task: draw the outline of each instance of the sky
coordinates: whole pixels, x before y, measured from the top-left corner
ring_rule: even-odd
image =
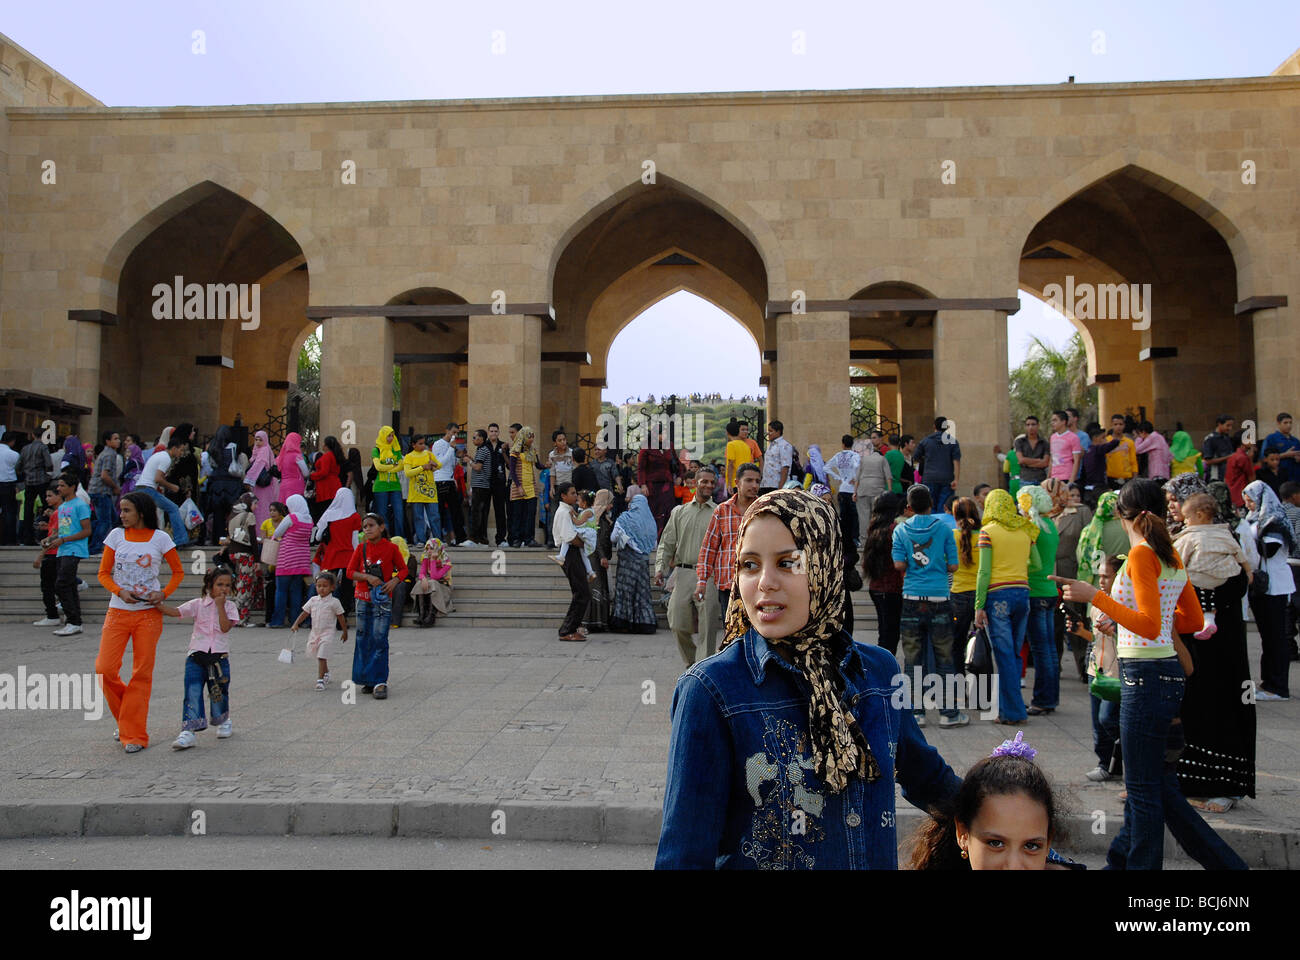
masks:
[[[940,87],[1024,84],[1154,81],[1267,75],[1300,45],[1300,1],[1262,0],[1248,4],[1199,0],[1105,0],[1083,4],[1028,2],[946,2],[887,4],[877,0],[705,2],[681,5],[593,2],[495,3],[304,0],[141,0],[129,4],[69,0],[55,4],[8,4],[0,25],[2,31],[98,99],[112,106],[194,105],[476,98],[762,90]],[[758,348],[734,320],[697,298],[679,294],[660,302],[629,325],[611,349],[606,397],[709,389],[740,394],[757,390]],[[1008,321],[1009,366],[1023,358],[1031,332],[1059,346],[1072,332],[1067,320],[1022,294],[1025,307]],[[647,331],[663,324],[657,343],[682,343],[681,334],[711,330],[719,351],[660,353]],[[740,359],[721,367],[713,358],[719,353]]]

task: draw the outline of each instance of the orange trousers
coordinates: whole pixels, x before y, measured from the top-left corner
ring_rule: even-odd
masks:
[[[156,649],[162,631],[163,615],[159,610],[129,611],[109,607],[103,627],[94,671],[102,677],[102,688],[111,711],[118,723],[120,741],[123,745],[134,743],[148,747],[147,722]],[[120,672],[128,640],[133,642],[131,680],[125,684],[121,681]]]

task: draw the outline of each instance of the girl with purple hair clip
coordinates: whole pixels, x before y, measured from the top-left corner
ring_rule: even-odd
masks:
[[[1018,731],[1014,740],[1004,741],[991,755],[972,766],[949,808],[932,811],[931,819],[917,831],[911,864],[915,870],[1007,870],[1084,869],[1083,865],[1059,856],[1050,846],[1059,835],[1062,816],[1046,778],[1034,760],[1037,752]]]

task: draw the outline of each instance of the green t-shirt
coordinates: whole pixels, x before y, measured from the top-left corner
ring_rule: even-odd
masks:
[[[380,450],[377,446],[371,449],[372,461],[381,461],[393,467],[393,472],[377,472],[376,478],[373,484],[373,492],[391,492],[400,491],[401,485],[399,477],[402,470],[403,458],[401,454],[393,454],[391,450],[385,450],[386,460],[381,460]]]
[[[1038,570],[1030,570],[1028,577],[1030,598],[1053,597],[1057,596],[1056,583],[1047,578],[1055,573],[1055,565],[1059,539],[1059,533],[1054,521],[1049,518],[1043,518],[1042,527],[1034,545],[1039,561]]]
[[[902,472],[905,462],[903,454],[896,448],[891,448],[884,455],[890,469],[893,479],[892,492],[898,494],[904,493],[903,485],[901,481]]]

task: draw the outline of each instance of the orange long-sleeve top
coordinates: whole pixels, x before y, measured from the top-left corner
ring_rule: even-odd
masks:
[[[116,562],[116,552],[112,547],[105,545],[97,575],[98,582],[115,597],[122,588],[114,579],[112,575]],[[163,556],[168,564],[171,575],[166,585],[161,588],[165,596],[170,596],[178,589],[184,578],[184,568],[174,547]],[[123,529],[122,533],[127,541],[135,543],[144,543],[152,539],[155,531],[147,529]]]
[[[1204,616],[1193,586],[1179,562],[1178,567],[1165,567],[1149,544],[1143,542],[1134,546],[1114,586],[1114,597],[1098,591],[1091,604],[1118,624],[1117,645],[1120,656],[1156,658],[1174,656],[1173,633],[1189,633],[1202,629]]]

